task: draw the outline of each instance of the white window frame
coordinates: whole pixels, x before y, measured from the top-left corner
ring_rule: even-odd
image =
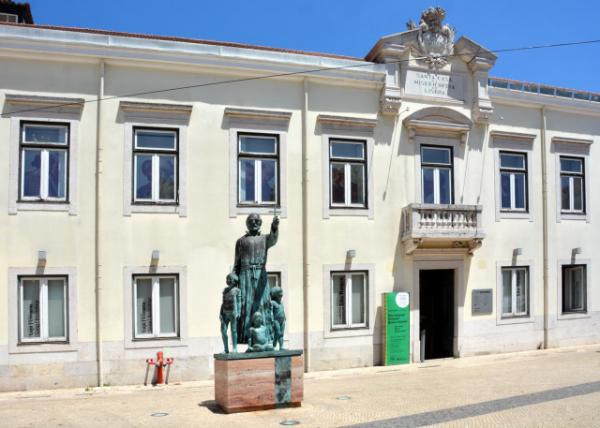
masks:
[[[495,290],[496,298],[495,300],[496,324],[499,325],[522,324],[535,323],[534,311],[536,299],[536,291],[535,287],[536,281],[536,273],[534,260],[530,259],[523,259],[519,258],[518,260],[500,260],[496,262],[496,286]],[[528,313],[523,315],[515,316],[506,316],[503,313],[503,279],[502,275],[503,269],[513,269],[526,268],[528,271],[528,295],[527,299],[528,307]]]
[[[537,136],[534,134],[526,134],[510,131],[502,131],[497,129],[490,132],[490,136],[494,149],[495,200],[495,221],[498,222],[503,219],[525,219],[531,222],[534,220],[533,215],[536,204],[536,194],[533,190],[533,182],[536,178],[536,160],[533,155],[533,144]],[[521,154],[525,155],[527,160],[526,169],[526,210],[510,210],[502,208],[501,177],[501,169],[500,154],[501,152]]]
[[[591,222],[591,211],[590,178],[590,151],[593,140],[556,136],[552,136],[552,150],[555,154],[555,188],[556,210],[556,222],[559,223],[564,220],[573,220]],[[583,185],[584,211],[576,212],[562,211],[562,204],[561,179],[561,168],[560,161],[561,157],[574,158],[579,158],[583,159]]]
[[[178,130],[146,127],[133,127],[134,136],[133,155],[134,162],[132,174],[133,187],[132,192],[134,204],[155,204],[174,205],[178,204],[179,182],[179,143]],[[136,196],[137,182],[137,160],[138,156],[152,156],[152,178],[151,191],[152,195],[150,199],[139,198]],[[159,194],[160,186],[160,157],[167,156],[175,158],[174,175],[174,195],[173,199],[161,199]],[[150,132],[158,134],[171,134],[174,138],[174,149],[167,149],[155,148],[151,149],[138,147],[137,140],[137,136],[139,131],[144,132]]]
[[[10,117],[9,172],[8,209],[8,215],[16,215],[20,212],[28,211],[57,212],[65,212],[74,216],[78,214],[78,172],[79,128],[84,99],[77,98],[37,96],[16,94],[5,94],[5,103],[10,111],[5,114]],[[21,147],[22,123],[33,123],[37,125],[47,124],[51,126],[55,124],[68,126],[68,145],[66,159],[68,165],[67,169],[66,193],[68,200],[53,201],[49,200],[40,200],[34,201],[21,199]],[[40,105],[47,106],[40,111]]]
[[[29,356],[20,354],[52,353],[54,361],[73,361],[70,353],[79,351],[78,337],[77,306],[77,269],[73,267],[39,267],[34,266],[30,267],[8,267],[8,307],[9,331],[8,353],[17,358],[29,358]],[[41,276],[52,278],[66,278],[67,297],[66,301],[67,307],[65,318],[67,325],[66,336],[68,340],[64,341],[32,342],[21,342],[21,309],[20,311],[21,297],[20,278],[25,277],[33,278]]]
[[[434,200],[433,204],[440,204],[440,180],[439,171],[442,169],[450,171],[449,178],[450,178],[449,189],[450,193],[449,198],[451,205],[455,203],[454,186],[454,162],[453,147],[449,146],[440,146],[425,144],[420,144],[419,148],[421,156],[421,165],[420,172],[421,188],[422,190],[421,203],[425,204],[424,197],[424,169],[433,169],[434,195]],[[439,163],[423,162],[423,156],[422,158],[423,149],[444,150],[448,151],[449,155],[450,163],[445,164]]]
[[[39,123],[22,121],[21,126],[21,137],[19,153],[20,157],[20,185],[19,200],[27,202],[61,202],[68,203],[69,195],[69,182],[68,178],[69,170],[69,140],[70,138],[69,125],[62,123]],[[53,151],[65,153],[65,167],[64,174],[65,196],[61,198],[48,196],[49,180],[49,153]],[[40,196],[24,196],[25,178],[25,156],[24,154],[26,150],[33,151],[40,151]],[[26,128],[30,126],[48,128],[61,128],[65,130],[65,143],[47,143],[29,142],[25,140]]]
[[[252,213],[272,215],[275,207],[280,218],[287,218],[287,191],[288,187],[287,178],[287,137],[292,112],[226,107],[224,113],[224,126],[229,132],[229,218],[235,218],[239,215],[246,215]],[[277,136],[279,153],[278,158],[279,175],[277,179],[279,205],[272,204],[260,206],[239,204],[238,143],[239,134],[261,134]],[[296,192],[300,192],[299,186]]]
[[[19,343],[26,343],[61,342],[68,342],[68,285],[67,278],[63,276],[21,276],[19,279]],[[24,336],[24,329],[25,325],[23,303],[23,280],[28,280],[39,281],[40,323],[40,337],[30,338]],[[48,316],[48,280],[59,280],[63,281],[63,294],[64,336],[54,337],[49,337]]]
[[[529,294],[530,290],[529,271],[528,266],[504,266],[500,269],[503,276],[505,271],[510,271],[511,279],[511,304],[512,312],[504,312],[503,303],[499,309],[501,311],[501,315],[503,319],[509,318],[528,317],[530,310],[530,303]],[[523,271],[526,273],[525,277],[526,285],[525,283],[526,291],[526,312],[517,312],[517,273],[519,271]],[[504,289],[504,281],[502,281],[502,289],[501,291],[502,297],[501,301],[503,302]]]
[[[0,13],[0,22],[13,23],[18,23],[19,17],[19,15],[9,13],[1,12]],[[5,18],[6,19],[1,19],[1,18]]]
[[[561,207],[561,213],[566,214],[575,214],[584,215],[587,207],[586,193],[585,166],[586,166],[584,157],[561,155],[559,157],[559,166],[564,158],[581,162],[581,173],[569,172],[563,172],[561,165],[559,173],[560,177],[560,186],[558,189]],[[582,200],[582,209],[575,209],[574,193],[574,178],[581,178],[582,192],[581,196]],[[565,210],[562,206],[562,180],[563,176],[569,177],[569,208]]]
[[[237,162],[238,168],[237,172],[238,178],[238,186],[237,190],[238,198],[238,205],[242,207],[263,207],[267,206],[274,207],[280,207],[279,181],[280,171],[280,149],[279,138],[277,134],[272,134],[268,135],[252,133],[240,132],[238,135],[238,145]],[[242,160],[252,160],[254,163],[254,181],[255,187],[254,191],[255,201],[241,201],[241,166]],[[262,166],[264,161],[275,161],[275,201],[263,201],[262,196]],[[275,144],[275,151],[273,154],[259,153],[242,151],[241,146],[242,138],[247,136],[258,139],[263,139],[274,140]]]
[[[165,338],[179,338],[179,316],[180,311],[179,288],[179,283],[177,275],[160,274],[162,275],[134,275],[132,279],[133,289],[133,336],[134,340],[141,340]],[[150,334],[138,334],[137,331],[137,279],[150,279],[152,282],[152,328],[153,332]],[[175,291],[174,297],[175,301],[175,333],[160,333],[160,279],[174,279]]]
[[[188,161],[188,126],[193,106],[182,104],[168,104],[130,101],[122,100],[119,106],[119,114],[123,124],[123,197],[123,216],[127,217],[139,213],[173,214],[183,217],[187,217],[188,197],[187,189],[188,185],[187,169]],[[176,131],[178,136],[177,145],[177,183],[176,202],[158,203],[134,203],[134,186],[133,179],[135,171],[133,158],[134,146],[134,129],[149,129],[159,131]]]
[[[561,265],[561,293],[563,297],[561,304],[561,314],[565,315],[572,314],[587,314],[589,305],[587,298],[588,281],[587,280],[587,264],[576,263],[568,265],[570,264]],[[573,309],[573,306],[571,304],[571,310],[565,311],[564,309],[565,305],[564,296],[566,294],[571,294],[565,292],[565,287],[569,286],[570,289],[574,285],[570,283],[566,284],[571,280],[565,277],[565,270],[569,270],[567,269],[582,270],[582,276],[584,283],[582,284],[583,288],[582,297],[583,305],[582,309]]]
[[[529,202],[529,188],[528,159],[527,153],[521,152],[516,152],[505,150],[500,150],[499,155],[500,160],[499,165],[499,172],[500,178],[499,182],[500,186],[500,209],[504,212],[517,212],[524,213],[528,212]],[[516,174],[520,174],[524,175],[524,207],[522,208],[516,207]],[[502,167],[502,158],[503,154],[514,156],[519,156],[523,158],[524,162],[524,167],[520,168]],[[508,174],[509,176],[510,190],[509,188],[510,196],[510,207],[502,207],[502,174]]]
[[[367,328],[369,323],[368,314],[369,300],[369,295],[368,291],[369,287],[368,278],[368,272],[362,271],[339,271],[337,272],[331,272],[330,289],[331,296],[330,301],[331,306],[330,310],[331,316],[329,324],[332,330],[345,329]],[[363,294],[365,299],[364,312],[363,314],[365,322],[361,323],[352,323],[352,276],[362,275],[364,279],[363,284]],[[339,277],[341,276],[345,277],[345,314],[346,324],[334,324],[334,304],[333,293],[334,277]]]
[[[357,208],[368,209],[368,183],[367,166],[368,162],[367,153],[367,143],[365,140],[353,139],[329,138],[329,203],[331,208]],[[359,165],[363,167],[363,199],[364,203],[351,203],[351,165]],[[345,194],[343,203],[333,203],[333,180],[332,173],[334,164],[339,164],[344,165],[344,186]],[[352,158],[334,157],[332,148],[333,143],[360,144],[363,146],[363,155],[362,159]]]

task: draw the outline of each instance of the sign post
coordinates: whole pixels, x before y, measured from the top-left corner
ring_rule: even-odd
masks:
[[[384,365],[392,365],[409,363],[410,345],[410,300],[408,292],[391,292],[384,294]]]

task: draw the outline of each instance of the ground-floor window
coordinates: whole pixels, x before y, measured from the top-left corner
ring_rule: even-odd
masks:
[[[67,282],[66,277],[19,277],[19,300],[20,320],[19,324],[20,336],[20,342],[24,343],[35,342],[64,342],[68,341],[67,328]]]
[[[332,306],[331,311],[332,315],[331,324],[333,329],[342,328],[354,328],[367,326],[367,304],[368,276],[366,272],[331,272],[331,302]]]
[[[587,296],[586,265],[562,265],[562,313],[587,312]]]
[[[528,316],[529,312],[529,267],[504,267],[502,270],[502,318]]]
[[[139,339],[162,337],[179,337],[179,306],[178,277],[174,275],[165,275],[143,276],[134,276],[133,286],[134,300],[134,338]]]

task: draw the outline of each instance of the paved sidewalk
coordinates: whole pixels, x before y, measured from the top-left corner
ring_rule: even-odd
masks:
[[[212,381],[192,382],[164,387],[113,387],[88,391],[78,390],[40,391],[0,394],[0,427],[127,427],[132,426],[167,427],[277,427],[284,419],[295,419],[304,427],[331,427],[346,426],[371,427],[438,426],[475,427],[479,426],[530,427],[600,426],[600,346],[583,347],[434,361],[406,366],[378,367],[306,374],[305,383],[305,400],[301,408],[285,409],[228,415],[219,412],[214,403]],[[164,416],[152,415],[165,412]]]

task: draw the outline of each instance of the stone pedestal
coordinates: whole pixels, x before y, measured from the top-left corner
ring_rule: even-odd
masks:
[[[302,350],[284,350],[255,353],[214,354],[215,382],[215,399],[225,412],[230,413],[285,407],[299,407],[303,398],[303,371],[304,373]]]

